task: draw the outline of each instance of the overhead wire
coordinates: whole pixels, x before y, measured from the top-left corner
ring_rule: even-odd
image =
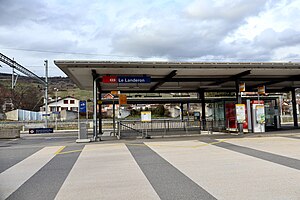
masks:
[[[0,47],[0,49],[11,50],[22,51],[33,52],[44,53],[63,54],[77,55],[92,56],[114,57],[125,58],[141,58],[148,59],[157,57],[159,56],[140,56],[128,55],[110,54],[92,53],[76,52],[58,51],[50,50],[34,49],[20,48],[4,47]],[[202,61],[216,61],[231,62],[230,60],[249,62],[262,62],[262,60],[261,59],[249,58],[203,58],[199,57],[198,59]],[[283,62],[283,60],[285,60],[284,62],[291,62],[290,60],[296,61],[300,60],[298,57],[294,57],[296,58],[289,58],[289,60],[285,59],[273,60],[268,61],[271,62]],[[195,60],[191,58],[188,59],[184,58],[191,61]],[[179,59],[183,57],[178,57],[178,59]],[[184,59],[180,61],[184,62]]]

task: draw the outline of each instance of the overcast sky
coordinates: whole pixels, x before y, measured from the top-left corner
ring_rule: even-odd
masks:
[[[119,60],[128,61],[132,60],[171,61],[232,61],[236,62],[253,61],[300,62],[300,0],[162,0],[46,0],[0,0],[0,52],[8,56],[38,75],[44,76],[44,69],[43,64],[45,59],[49,60],[50,76],[66,76],[54,65],[53,60]],[[10,68],[2,64],[1,72],[11,72]]]

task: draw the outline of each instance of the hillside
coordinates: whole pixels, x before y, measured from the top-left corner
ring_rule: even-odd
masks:
[[[43,102],[42,97],[43,99],[44,93],[44,87],[37,81],[29,77],[23,76],[18,77],[16,86],[12,95],[11,88],[11,74],[0,73],[0,89],[1,93],[0,98],[1,109],[4,102],[9,99],[13,96],[13,100],[16,108],[25,109],[32,109],[37,110]],[[62,97],[71,96],[76,98],[82,100],[92,99],[92,92],[90,91],[81,90],[67,77],[49,77],[48,80],[49,85],[48,90],[48,96],[54,99],[56,98],[56,88],[58,89],[57,96]],[[34,97],[31,100],[30,97]]]

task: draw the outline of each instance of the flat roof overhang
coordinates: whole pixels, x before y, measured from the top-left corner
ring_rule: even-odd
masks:
[[[143,93],[147,92],[151,93],[168,92],[196,92],[200,90],[211,91],[236,91],[236,80],[246,83],[246,91],[255,91],[258,85],[266,85],[266,90],[270,92],[283,91],[287,91],[291,88],[300,88],[300,63],[266,62],[245,62],[241,63],[231,62],[147,62],[139,61],[141,62],[86,61],[77,61],[55,60],[54,63],[68,76],[75,82],[80,89],[92,90],[93,86],[93,78],[92,71],[99,77],[101,91],[105,92],[109,92],[113,90],[118,90],[124,92],[130,92]],[[147,76],[151,77],[151,83],[102,83],[102,76]]]

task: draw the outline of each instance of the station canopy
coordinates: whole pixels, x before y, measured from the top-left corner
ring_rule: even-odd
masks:
[[[209,91],[236,91],[237,82],[244,82],[246,86],[246,91],[256,91],[258,86],[265,85],[267,91],[272,92],[281,92],[300,87],[300,63],[282,62],[249,62],[245,63],[235,62],[144,62],[94,61],[57,60],[53,62],[74,82],[75,82],[80,89],[93,90],[93,76],[98,77],[101,91],[108,92],[115,90],[119,90],[123,92],[150,92],[154,93],[165,92],[196,92],[200,90]]]

